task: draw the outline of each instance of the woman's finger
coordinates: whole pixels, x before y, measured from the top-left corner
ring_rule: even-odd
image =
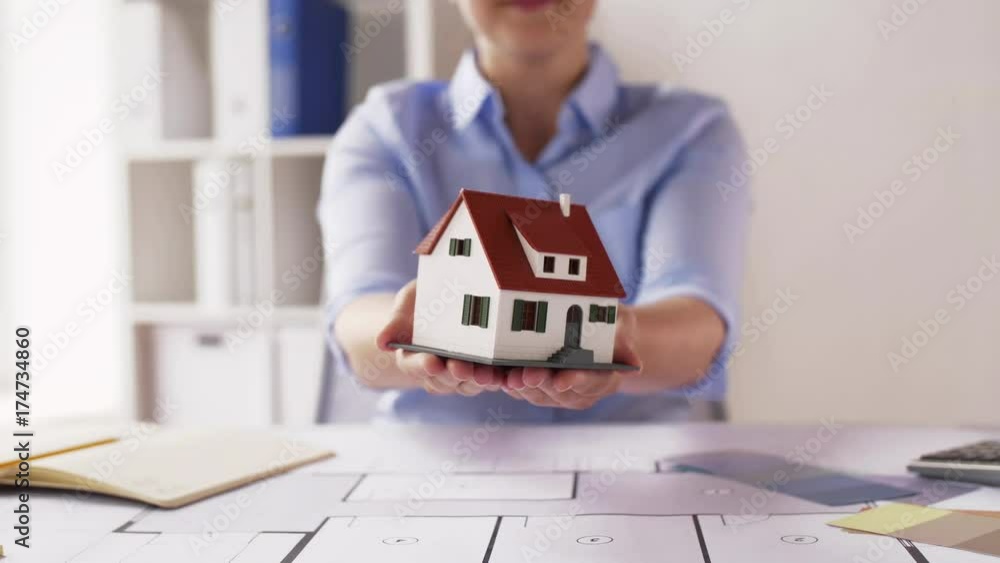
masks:
[[[478,395],[484,391],[485,389],[474,382],[470,381],[460,381],[455,388],[455,391],[463,396],[470,397]]]
[[[453,359],[448,359],[446,363],[448,371],[454,378],[460,381],[472,381],[474,376],[474,364],[465,361]]]
[[[502,370],[493,366],[491,366],[480,364],[474,364],[474,379],[477,384],[484,386],[499,385],[502,381]]]
[[[559,402],[539,388],[526,388],[516,391],[527,401],[535,406],[550,407],[558,407],[562,406]]]
[[[436,376],[446,372],[446,366],[443,360],[439,357],[432,354],[411,352],[403,350],[396,350],[397,365],[403,372],[418,376],[427,375]]]
[[[412,339],[413,321],[416,292],[416,280],[412,280],[397,292],[389,321],[376,336],[376,343],[379,349],[386,351],[390,350],[388,344],[392,342],[403,343],[411,343]]]
[[[523,368],[513,368],[507,372],[503,385],[505,389],[509,389],[517,391],[522,389],[526,386],[523,380]]]
[[[522,379],[526,388],[530,388],[537,389],[549,380],[553,374],[553,370],[545,368],[528,367],[523,369]]]
[[[616,372],[610,371],[582,370],[565,370],[555,374],[553,382],[553,388],[560,392],[572,391],[577,394],[585,397],[596,396],[603,396],[611,392],[616,388],[619,376]]]

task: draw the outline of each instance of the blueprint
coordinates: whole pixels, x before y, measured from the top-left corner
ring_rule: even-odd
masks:
[[[13,546],[14,532],[4,525],[0,538],[12,563],[31,562],[114,563],[315,563],[338,562],[391,563],[637,562],[744,563],[755,561],[774,563],[877,561],[881,563],[978,563],[977,555],[837,529],[826,523],[876,503],[832,507],[707,474],[674,472],[659,465],[655,453],[596,448],[593,457],[551,449],[522,453],[498,440],[475,455],[464,455],[451,440],[436,445],[431,437],[428,442],[346,448],[344,454],[177,509],[163,510],[127,501],[63,491],[32,491],[32,549]],[[950,506],[996,507],[998,493],[986,488],[962,493],[947,500]],[[11,488],[0,490],[0,513],[10,515],[18,503]]]

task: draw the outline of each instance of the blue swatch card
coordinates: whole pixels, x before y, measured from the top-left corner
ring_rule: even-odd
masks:
[[[733,480],[745,484],[774,491],[829,506],[838,506],[893,499],[917,495],[916,491],[863,477],[787,460],[782,457],[739,450],[728,450],[688,455],[663,460],[675,471],[704,473]]]

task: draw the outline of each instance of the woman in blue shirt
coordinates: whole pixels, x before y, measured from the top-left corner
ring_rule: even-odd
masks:
[[[398,418],[450,422],[475,422],[498,417],[519,422],[684,419],[689,396],[718,400],[724,392],[726,359],[735,342],[749,212],[749,191],[730,181],[745,159],[742,140],[724,104],[713,98],[666,86],[621,84],[613,61],[586,38],[595,0],[457,0],[475,39],[475,50],[465,53],[450,82],[396,82],[375,87],[341,127],[327,155],[318,215],[324,235],[331,346],[339,367],[370,387],[387,390],[382,409]],[[412,251],[464,187],[550,200],[559,192],[571,193],[574,203],[586,204],[628,295],[620,310],[615,360],[643,366],[632,373],[534,369],[503,370],[429,355],[389,350],[387,342],[403,339],[412,331],[417,259]]]

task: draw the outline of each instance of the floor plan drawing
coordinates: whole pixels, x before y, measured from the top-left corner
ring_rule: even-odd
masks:
[[[36,529],[57,525],[71,532],[55,538],[40,536],[34,540],[47,551],[17,561],[163,563],[183,561],[202,563],[315,563],[335,561],[438,563],[481,561],[486,563],[602,561],[659,561],[666,552],[675,560],[696,563],[742,563],[748,551],[773,563],[838,563],[875,552],[884,563],[964,563],[970,554],[924,547],[864,534],[853,534],[826,525],[828,521],[856,512],[861,506],[829,507],[778,494],[759,512],[748,501],[757,489],[711,476],[685,473],[577,472],[414,474],[318,474],[305,468],[174,510],[149,509],[131,502],[102,498],[97,503],[76,501],[69,492],[45,492],[36,497]],[[0,503],[8,513],[14,500],[5,494]]]
[[[32,550],[14,551],[14,529],[0,526],[0,539],[13,563],[328,563],[351,562],[378,563],[561,563],[576,562],[789,563],[986,563],[990,557],[838,529],[826,524],[877,503],[829,506],[712,475],[664,470],[655,463],[663,452],[621,449],[622,440],[580,439],[576,445],[549,439],[555,446],[519,449],[514,439],[485,442],[473,456],[462,456],[463,435],[431,435],[417,428],[401,443],[351,445],[345,438],[338,441],[338,456],[176,509],[162,510],[134,502],[67,491],[31,491]],[[945,504],[954,507],[992,509],[1000,500],[1000,493],[990,488],[949,490]],[[0,513],[11,515],[19,502],[11,488],[0,490]]]

